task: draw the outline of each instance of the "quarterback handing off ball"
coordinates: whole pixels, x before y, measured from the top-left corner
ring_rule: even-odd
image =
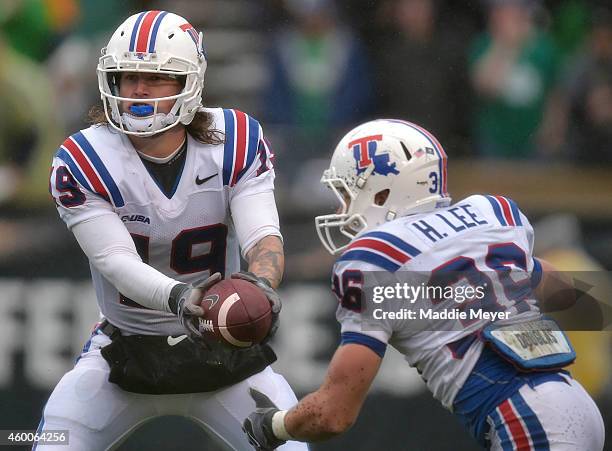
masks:
[[[246,348],[261,342],[267,335],[270,330],[272,322],[272,316],[271,305],[263,291],[250,282],[238,279],[228,279],[215,284],[205,295],[202,304],[205,314],[200,320],[199,330],[209,338],[213,338],[229,347],[238,348]]]

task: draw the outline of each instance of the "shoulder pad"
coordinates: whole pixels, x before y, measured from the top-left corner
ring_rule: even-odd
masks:
[[[258,121],[238,110],[230,109],[224,109],[223,113],[225,121],[225,139],[223,155],[223,184],[232,187],[241,179],[254,162],[257,152],[258,145],[260,138],[260,127]]]
[[[67,138],[57,151],[56,156],[66,164],[73,175],[81,185],[91,192],[99,195],[117,207],[122,207],[125,203],[120,191],[104,163],[83,133],[80,131]]]
[[[387,232],[379,231],[372,231],[361,236],[353,241],[342,255],[339,261],[345,261],[354,260],[361,261],[375,265],[390,272],[394,272],[407,263],[413,258],[419,255],[421,251],[395,235]]]
[[[523,226],[522,222],[520,212],[518,207],[514,201],[503,196],[493,195],[484,195],[483,197],[487,199],[497,219],[502,226]]]

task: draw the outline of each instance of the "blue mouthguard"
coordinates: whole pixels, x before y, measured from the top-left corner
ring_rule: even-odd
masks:
[[[145,104],[141,105],[133,105],[128,108],[133,115],[141,117],[148,116],[152,114],[153,114],[154,108],[152,105]]]

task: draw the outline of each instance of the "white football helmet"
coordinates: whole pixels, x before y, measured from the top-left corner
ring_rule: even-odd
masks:
[[[122,133],[139,136],[150,136],[167,130],[179,123],[189,124],[202,104],[201,96],[207,63],[203,43],[203,34],[197,32],[187,20],[175,14],[163,11],[146,11],[131,16],[117,28],[106,47],[102,49],[97,69],[98,83],[106,116],[110,124]],[[124,72],[131,72],[172,74],[185,84],[180,94],[167,97],[146,99],[146,105],[137,105],[130,111],[120,111],[120,101],[143,102],[143,99],[125,98],[119,97],[118,74]],[[169,114],[157,113],[159,102],[166,100],[176,100]]]
[[[451,200],[447,193],[446,154],[436,138],[422,127],[405,121],[381,119],[365,123],[355,128],[342,138],[334,151],[329,168],[324,171],[321,182],[332,190],[341,203],[338,213],[315,217],[315,223],[319,237],[326,249],[332,254],[341,253],[358,234],[401,216],[430,211],[436,208],[448,206]],[[343,238],[346,242],[337,245],[336,238]],[[384,195],[387,189],[386,201]]]

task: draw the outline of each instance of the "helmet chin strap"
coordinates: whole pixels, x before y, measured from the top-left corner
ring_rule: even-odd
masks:
[[[129,112],[123,112],[118,118],[118,112],[114,107],[112,110],[112,118],[117,124],[122,123],[124,127],[127,131],[141,133],[154,133],[162,128],[175,122],[177,119],[174,109],[168,113],[163,113],[151,114],[154,110],[152,106],[148,105],[133,105]]]
[[[162,128],[175,122],[177,118],[175,114],[171,113],[158,113],[154,115],[143,117],[138,117],[128,113],[124,113],[121,115],[122,121],[126,129],[131,132],[154,132]]]

